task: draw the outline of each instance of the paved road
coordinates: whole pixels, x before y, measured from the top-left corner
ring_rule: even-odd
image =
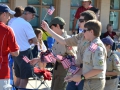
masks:
[[[29,84],[28,82],[27,88],[31,89],[35,88],[34,89],[39,87],[39,90],[50,90],[51,82],[52,81],[47,81],[44,83],[47,83],[49,87],[48,89],[43,83],[40,87],[38,86],[42,83],[40,82],[42,81],[38,80],[29,79]]]

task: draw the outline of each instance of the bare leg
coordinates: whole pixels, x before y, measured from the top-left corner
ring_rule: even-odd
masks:
[[[16,78],[14,82],[14,85],[18,87],[19,87],[20,83],[20,81],[21,79],[17,77]]]
[[[28,81],[28,79],[22,79],[21,78],[19,87],[24,88],[26,88]]]

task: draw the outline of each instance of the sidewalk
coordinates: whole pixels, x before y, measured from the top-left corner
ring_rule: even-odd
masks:
[[[52,79],[51,81],[48,81],[46,80],[47,85],[48,83],[49,88],[47,88],[43,83],[40,87],[39,86],[41,83],[41,81],[39,80],[34,80],[30,78],[29,81],[28,85],[27,83],[27,88],[31,89],[39,88],[39,90],[50,90],[51,84]]]

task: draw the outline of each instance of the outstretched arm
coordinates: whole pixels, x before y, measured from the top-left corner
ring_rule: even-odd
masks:
[[[66,45],[65,38],[64,38],[57,34],[52,30],[49,28],[48,24],[44,21],[42,21],[41,27],[45,30],[50,33],[53,38],[55,38],[56,41],[64,45]]]

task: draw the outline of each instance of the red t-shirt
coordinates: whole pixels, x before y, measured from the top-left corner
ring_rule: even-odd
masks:
[[[78,8],[76,14],[75,13],[75,18],[79,19],[80,18],[80,14],[85,11],[91,8],[93,6],[90,5],[87,9],[82,6]]]
[[[8,64],[9,63],[8,60],[8,55],[10,52],[14,52],[18,50],[19,48],[15,39],[15,37],[12,29],[8,26],[1,22],[0,23],[0,79],[9,79],[10,77],[10,70]]]
[[[109,36],[113,39],[115,38],[113,37],[117,34],[114,32],[111,33],[111,34],[107,31],[104,35],[104,38],[108,36]]]

